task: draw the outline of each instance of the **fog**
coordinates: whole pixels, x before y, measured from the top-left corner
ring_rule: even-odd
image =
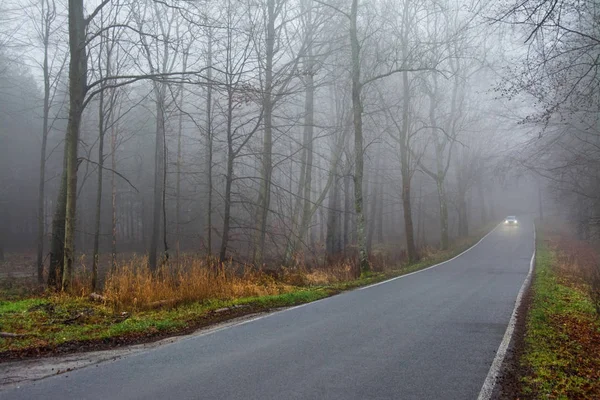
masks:
[[[572,225],[583,238],[595,234],[599,207],[599,138],[598,11],[590,0],[555,11],[549,1],[510,2],[446,0],[233,0],[197,2],[161,1],[3,0],[0,7],[0,259],[10,260],[2,273],[34,277],[53,286],[83,267],[99,271],[99,279],[133,253],[147,255],[149,269],[176,262],[184,255],[212,256],[225,263],[270,268],[303,264],[318,266],[343,257],[352,260],[364,272],[374,267],[378,254],[393,260],[416,260],[425,248],[447,248],[458,241],[488,230],[508,215],[550,219]]]

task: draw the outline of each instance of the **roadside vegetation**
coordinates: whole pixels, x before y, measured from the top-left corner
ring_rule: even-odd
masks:
[[[566,234],[546,229],[538,242],[535,277],[533,284],[533,296],[527,318],[523,352],[520,359],[521,377],[520,381],[522,398],[547,399],[600,399],[600,296],[600,274],[597,251],[587,242],[574,240]]]
[[[453,257],[475,244],[492,226],[474,236],[455,242],[449,250],[421,249],[421,260],[413,263],[386,260],[383,256],[373,263],[373,272],[360,275],[355,264],[341,262],[318,268],[297,267],[274,270],[236,269],[231,266],[190,258],[182,261],[178,268],[163,269],[157,274],[148,273],[144,259],[133,259],[118,266],[115,273],[109,274],[102,293],[89,293],[88,278],[83,268],[76,278],[72,293],[68,295],[48,291],[41,293],[26,291],[22,285],[13,285],[0,291],[0,360],[105,348],[148,341],[171,335],[188,333],[196,329],[243,315],[311,302],[351,289],[422,269]]]

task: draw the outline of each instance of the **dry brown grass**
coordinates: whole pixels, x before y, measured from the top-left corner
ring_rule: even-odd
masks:
[[[118,266],[116,272],[108,275],[105,285],[104,295],[109,302],[119,308],[125,308],[142,309],[164,304],[172,305],[214,299],[224,300],[237,298],[280,294],[292,291],[294,287],[289,284],[279,281],[267,274],[248,267],[240,269],[210,260],[189,257],[183,258],[178,266],[164,266],[155,274],[151,273],[147,265],[147,259],[143,257],[137,257]]]
[[[351,263],[340,261],[324,267],[309,269],[303,266],[292,268],[280,268],[275,271],[258,270],[250,266],[236,267],[213,260],[185,256],[178,265],[163,266],[155,275],[149,271],[146,257],[136,257],[120,264],[115,272],[108,275],[103,294],[109,303],[118,309],[147,309],[162,305],[171,306],[179,304],[216,299],[225,300],[256,296],[275,295],[291,292],[301,287],[324,285],[349,281],[356,278],[355,268]],[[77,294],[85,295],[88,281],[84,267],[74,287]]]

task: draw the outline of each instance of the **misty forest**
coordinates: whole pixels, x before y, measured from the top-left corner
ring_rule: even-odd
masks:
[[[0,278],[73,293],[123,297],[143,279],[181,289],[203,273],[207,286],[245,277],[284,292],[284,284],[308,283],[317,272],[355,278],[406,265],[464,245],[511,214],[568,225],[580,240],[593,239],[600,221],[600,99],[599,95],[600,9],[594,0],[461,1],[457,0],[285,0],[161,1],[3,0],[0,13]],[[153,300],[169,301],[159,292]]]
[[[205,398],[315,399],[416,398],[505,399],[600,398],[600,1],[585,0],[0,0],[0,398],[189,398],[199,390]]]

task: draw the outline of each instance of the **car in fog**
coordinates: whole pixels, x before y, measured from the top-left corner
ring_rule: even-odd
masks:
[[[507,216],[504,222],[504,225],[513,226],[514,226],[518,225],[518,221],[516,217],[517,216]]]

